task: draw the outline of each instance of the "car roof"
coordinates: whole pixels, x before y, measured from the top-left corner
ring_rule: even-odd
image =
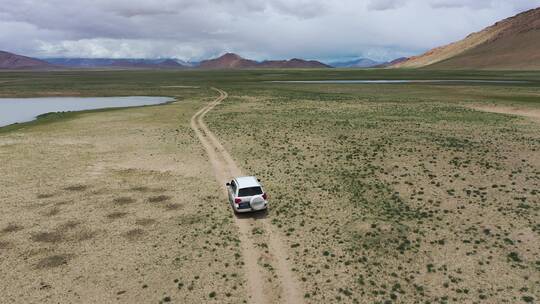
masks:
[[[236,177],[235,180],[238,186],[238,188],[245,188],[261,186],[256,177],[252,176],[244,176],[242,177]]]

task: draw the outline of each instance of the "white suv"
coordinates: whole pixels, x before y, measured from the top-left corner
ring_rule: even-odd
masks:
[[[247,212],[263,210],[268,208],[267,194],[264,192],[263,188],[258,179],[253,176],[246,176],[244,177],[236,177],[230,182],[226,184],[228,192],[229,201],[235,212]]]

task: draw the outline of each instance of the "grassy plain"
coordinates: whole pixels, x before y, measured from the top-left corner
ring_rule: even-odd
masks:
[[[203,302],[244,301],[241,259],[229,210],[216,185],[203,152],[188,124],[190,116],[213,97],[210,85],[227,91],[230,97],[207,115],[205,120],[244,171],[261,177],[269,193],[272,205],[268,217],[286,238],[290,257],[308,303],[509,303],[538,301],[540,281],[540,124],[528,118],[477,111],[472,107],[500,105],[538,110],[540,106],[540,74],[535,72],[476,72],[356,70],[276,70],[268,71],[93,71],[0,73],[0,96],[108,96],[141,95],[174,96],[179,101],[169,105],[76,114],[0,129],[0,197],[4,210],[0,223],[1,275],[9,282],[6,293],[10,299],[57,302],[92,300]],[[323,79],[476,79],[528,81],[514,84],[288,84],[267,82],[275,80],[319,80]]]
[[[166,105],[107,111],[95,111],[54,115],[30,124],[23,124],[0,133],[0,200],[2,207],[0,222],[0,279],[2,283],[2,303],[109,303],[118,301],[125,303],[156,303],[160,302],[195,303],[205,302],[240,303],[246,299],[237,233],[227,205],[222,199],[204,151],[189,127],[189,119],[201,105],[213,98],[211,90],[184,90],[173,95],[179,102]]]

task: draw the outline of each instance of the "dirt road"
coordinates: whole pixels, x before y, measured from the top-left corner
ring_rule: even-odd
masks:
[[[245,270],[245,276],[247,283],[247,290],[250,303],[269,303],[273,302],[286,303],[303,303],[300,285],[293,273],[289,264],[287,254],[279,234],[272,226],[266,217],[254,216],[234,216],[235,221],[240,233],[239,237],[241,244]],[[197,135],[206,150],[216,178],[219,184],[223,186],[223,199],[226,200],[226,191],[224,184],[233,177],[243,175],[241,170],[236,164],[230,155],[211,131],[207,127],[203,119],[204,115],[229,96],[224,90],[212,88],[220,94],[215,100],[195,113],[191,120],[191,126]],[[250,238],[251,228],[255,221],[260,222],[268,239],[269,251],[264,251],[256,247],[254,241]],[[263,255],[270,261],[277,277],[278,291],[265,282],[272,280],[259,263]]]

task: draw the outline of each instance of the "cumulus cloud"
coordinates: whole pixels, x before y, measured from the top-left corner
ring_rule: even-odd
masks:
[[[367,56],[379,60],[391,59],[399,56],[416,54],[432,47],[450,42],[523,10],[540,6],[540,0],[371,0],[367,1],[347,0],[330,1],[322,0],[162,0],[158,2],[151,0],[3,0],[0,15],[0,48],[30,56],[49,57],[63,56],[74,57],[121,57],[138,58],[173,57],[185,60],[198,60],[230,51],[257,59],[266,59],[300,57],[327,60],[348,57]]]

